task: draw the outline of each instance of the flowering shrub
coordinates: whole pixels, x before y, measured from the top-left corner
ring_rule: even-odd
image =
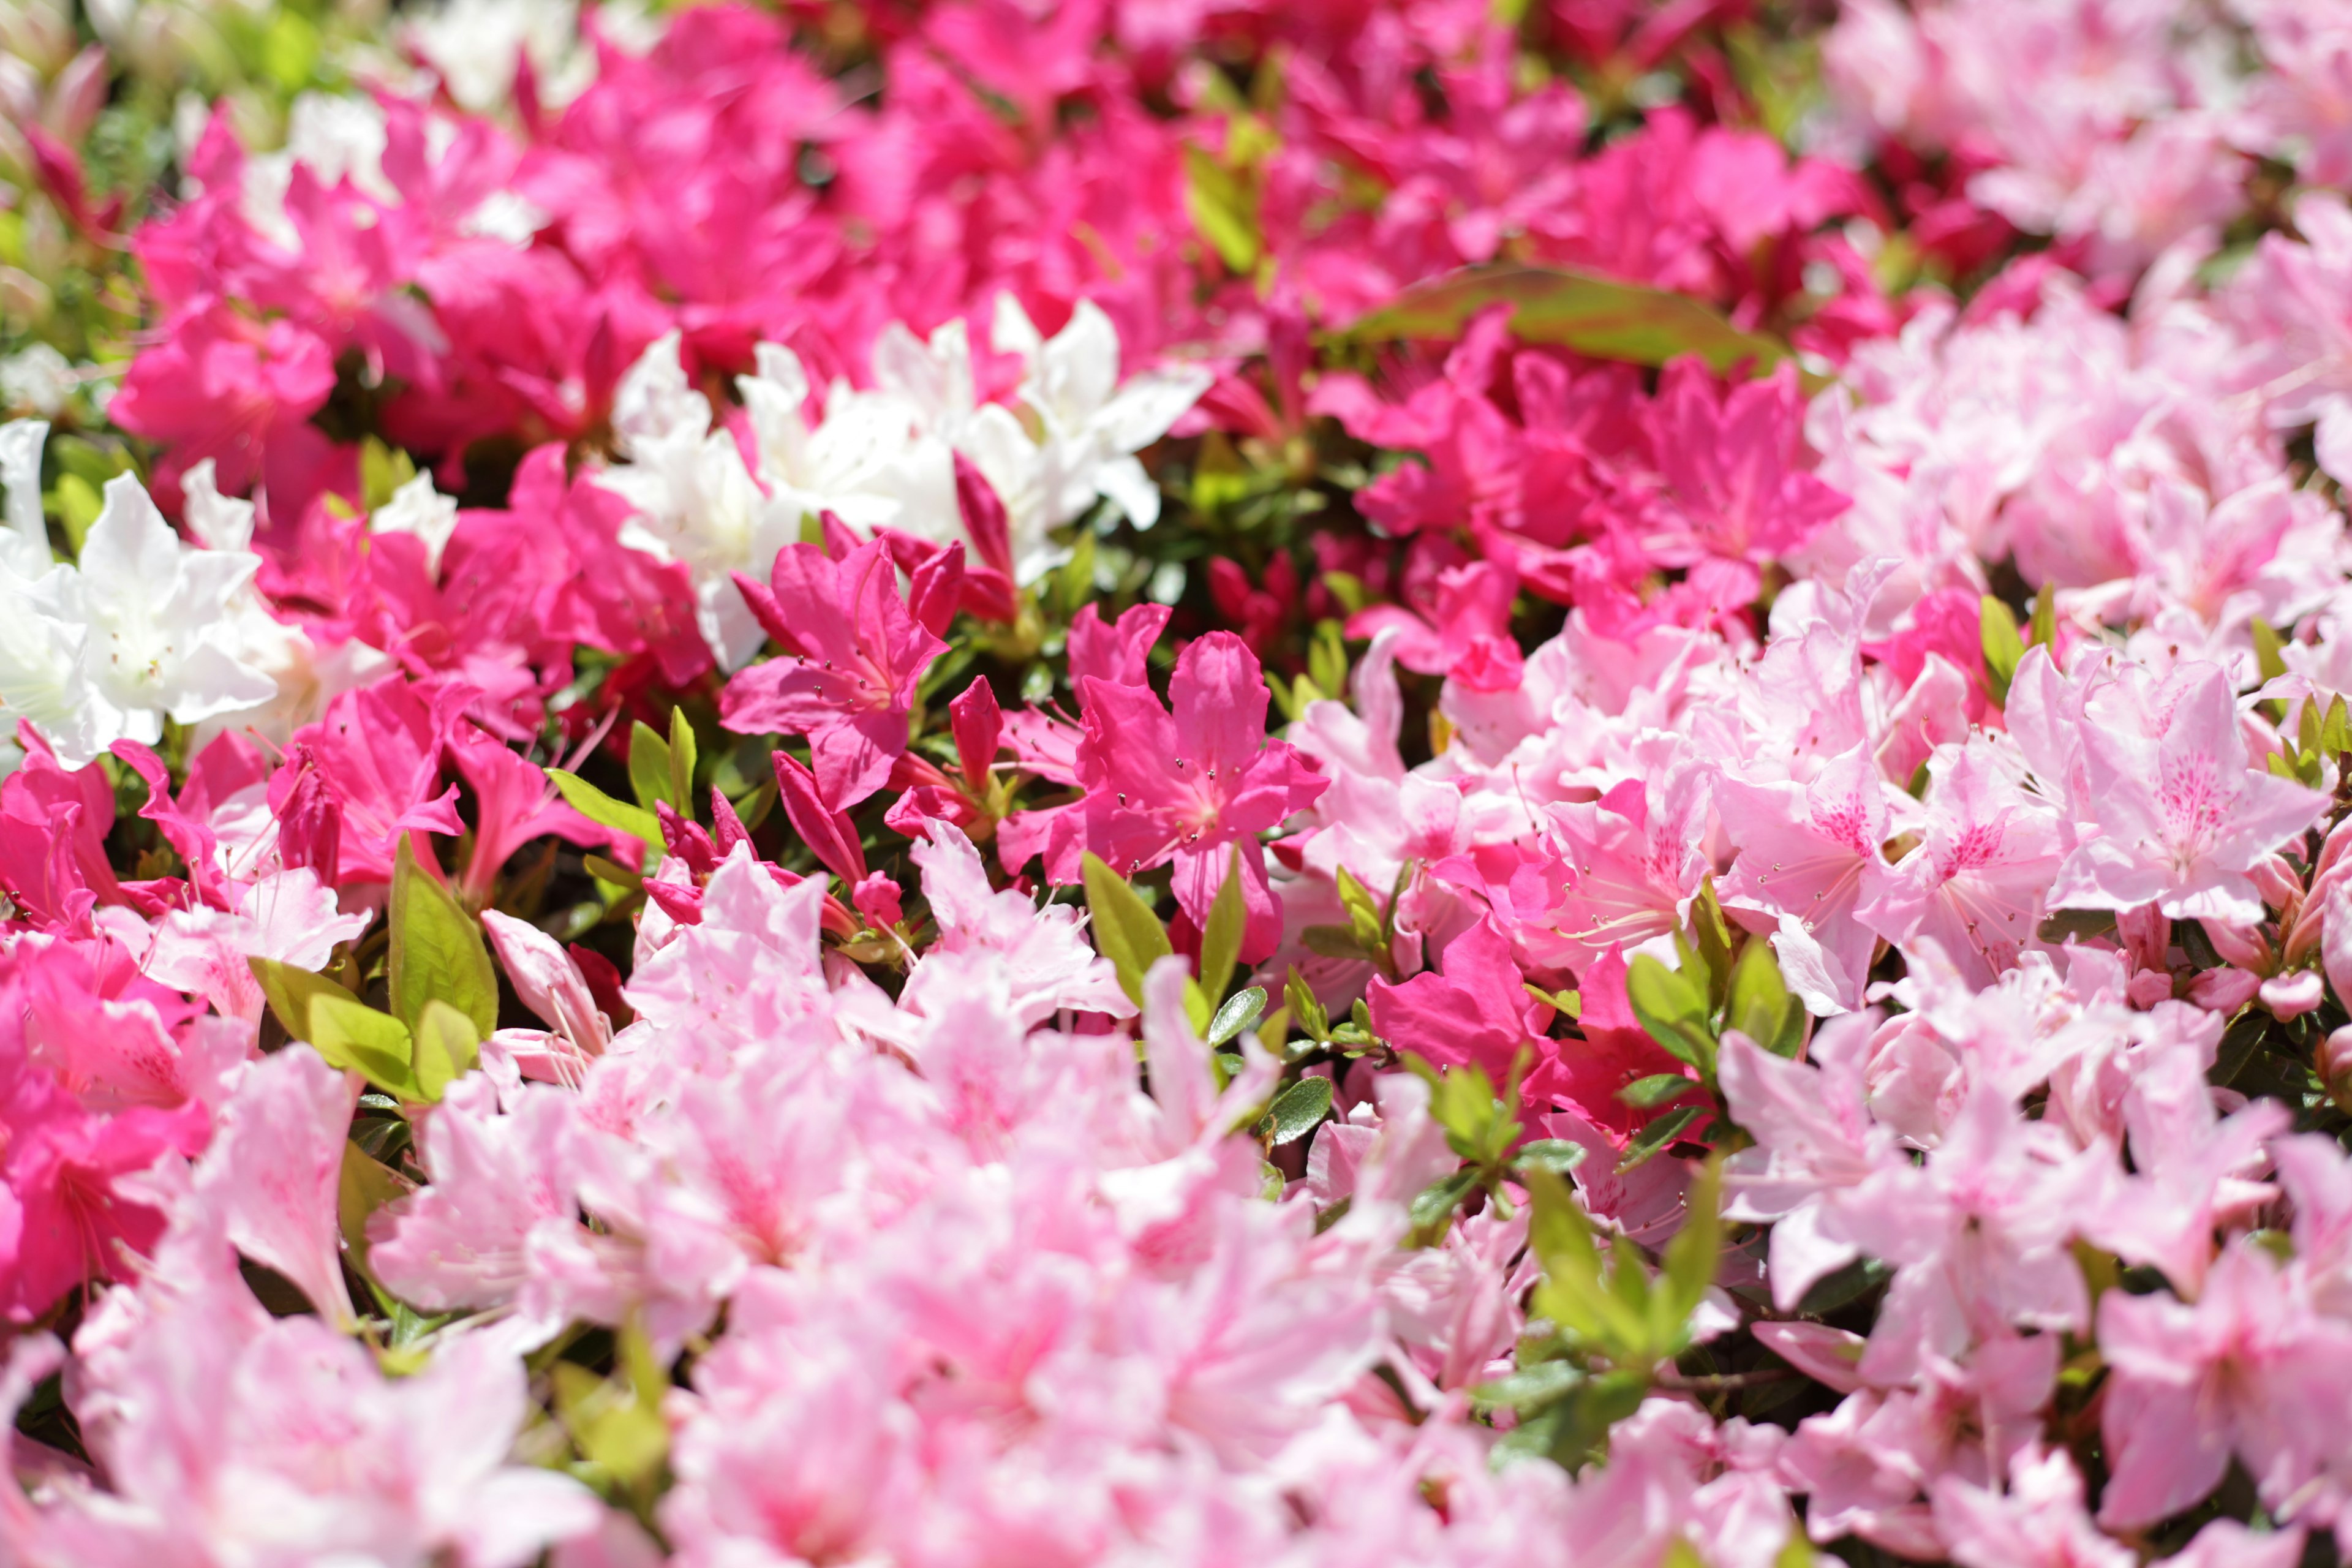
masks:
[[[1769,4],[994,0],[581,8],[561,0],[68,8],[37,0],[0,12],[0,1402],[14,1416],[0,1560],[31,1568],[1267,1563],[1763,1568],[1912,1560],[1980,1568],[2288,1568],[2352,1550],[2352,11],[2337,1],[1850,0],[1817,19]]]

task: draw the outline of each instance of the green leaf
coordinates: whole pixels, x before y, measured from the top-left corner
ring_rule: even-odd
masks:
[[[1529,1170],[1542,1170],[1556,1175],[1564,1175],[1577,1167],[1587,1157],[1588,1150],[1581,1144],[1561,1139],[1538,1139],[1521,1145],[1513,1162],[1514,1169],[1523,1173]]]
[[[2026,647],[2049,647],[2055,652],[2055,627],[2054,586],[2053,582],[2045,580],[2035,596]]]
[[[1586,1379],[1586,1372],[1568,1360],[1552,1360],[1521,1367],[1502,1378],[1472,1387],[1471,1397],[1483,1411],[1507,1407],[1525,1415],[1540,1409],[1570,1393]]]
[[[2347,700],[2340,693],[2332,700],[2321,727],[2321,746],[2330,754],[2339,755],[2352,748],[2352,714],[2347,714]]]
[[[1703,879],[1702,890],[1693,903],[1692,917],[1696,953],[1705,965],[1708,983],[1708,1005],[1710,1012],[1722,1007],[1727,995],[1732,969],[1731,939],[1728,926],[1717,900],[1711,874]]]
[[[1282,1146],[1304,1137],[1328,1114],[1332,1102],[1332,1084],[1329,1079],[1318,1076],[1301,1079],[1276,1097],[1268,1110],[1265,1121],[1265,1134],[1271,1146]]]
[[[641,808],[651,816],[656,802],[665,802],[684,814],[671,785],[673,777],[670,748],[660,735],[641,721],[633,722],[628,758],[628,769],[632,789]]]
[[[417,471],[405,450],[387,446],[376,437],[368,436],[361,446],[361,466],[363,508],[372,513],[389,503],[399,488],[414,479]]]
[[[447,1002],[474,1023],[478,1038],[486,1038],[496,1026],[499,994],[496,972],[478,926],[448,889],[415,862],[408,835],[400,839],[390,896],[390,941],[387,974],[388,996],[394,1016],[414,1031],[427,1002],[436,998]]]
[[[332,1067],[359,1071],[380,1088],[406,1102],[423,1102],[425,1098],[412,1066],[414,1044],[409,1029],[397,1018],[343,997],[322,994],[314,996],[310,1004],[310,1044]]]
[[[2014,613],[1998,597],[1986,594],[1980,603],[1980,638],[1987,681],[1996,704],[2004,706],[2013,677],[2025,650]]]
[[[1343,865],[1336,869],[1336,885],[1343,908],[1349,915],[1349,929],[1358,944],[1369,954],[1377,954],[1384,942],[1384,920],[1378,902],[1364,886]]]
[[[1666,1073],[1645,1077],[1629,1084],[1618,1091],[1618,1098],[1624,1103],[1636,1109],[1650,1110],[1671,1101],[1703,1087],[1685,1075]]]
[[[547,773],[566,802],[595,823],[639,837],[656,855],[666,851],[656,817],[650,809],[617,801],[572,772],[548,768]]]
[[[1327,1011],[1295,964],[1289,967],[1285,987],[1286,1009],[1303,1034],[1313,1040],[1325,1041],[1330,1037],[1331,1028]]]
[[[476,1066],[482,1037],[469,1018],[446,1002],[436,997],[425,1004],[414,1032],[413,1066],[422,1100],[437,1103],[446,1087]]]
[[[1711,1081],[1714,1068],[1715,1041],[1708,1026],[1706,998],[1686,975],[1669,969],[1650,954],[1636,954],[1629,965],[1626,982],[1628,999],[1633,1011],[1653,1038],[1669,1054],[1696,1068]]]
[[[2252,618],[2251,630],[2258,662],[2259,671],[2264,682],[2288,673],[2282,651],[2283,642],[2279,634],[2264,618],[2258,616]]]
[[[1610,1339],[1612,1315],[1602,1305],[1601,1263],[1588,1221],[1561,1175],[1537,1167],[1523,1173],[1531,1207],[1529,1242],[1542,1268],[1544,1279],[1531,1300],[1533,1310],[1586,1343],[1601,1344]]]
[[[1164,927],[1129,883],[1089,850],[1084,857],[1082,877],[1092,918],[1091,926],[1097,952],[1112,963],[1123,990],[1139,1006],[1142,1004],[1142,979],[1154,962],[1173,952]]]
[[[1793,1058],[1802,1046],[1805,1016],[1801,1003],[1789,993],[1769,942],[1759,937],[1751,937],[1744,947],[1733,971],[1731,991],[1725,1016],[1726,1028],[1739,1030],[1765,1050],[1780,1056]]]
[[[1244,900],[1240,849],[1236,846],[1231,852],[1227,872],[1213,902],[1202,930],[1199,960],[1199,980],[1202,992],[1213,1005],[1225,995],[1246,930],[1247,913]]]
[[[1719,374],[1744,364],[1764,373],[1787,357],[1787,349],[1773,338],[1740,331],[1713,309],[1690,297],[1573,269],[1505,265],[1457,271],[1413,287],[1348,330],[1358,340],[1454,339],[1471,318],[1498,302],[1514,306],[1510,327],[1521,342],[1563,345],[1590,356],[1657,366],[1685,354],[1696,354]]]
[[[1433,1242],[1442,1237],[1444,1228],[1456,1205],[1476,1185],[1476,1172],[1465,1170],[1433,1184],[1417,1195],[1408,1208],[1408,1220],[1413,1231]]]
[[[1619,1173],[1629,1172],[1648,1162],[1670,1144],[1703,1113],[1705,1107],[1693,1105],[1672,1111],[1650,1123],[1634,1138],[1617,1167]]]
[[[625,1488],[639,1489],[654,1482],[667,1455],[668,1428],[661,1414],[661,1398],[670,1381],[640,1329],[633,1321],[620,1335],[620,1374],[609,1380],[573,1362],[558,1362],[551,1370],[557,1414],[582,1456]]]
[[[673,706],[668,742],[673,805],[682,816],[693,821],[696,816],[695,778],[698,757],[698,739],[682,706]]]
[[[1092,599],[1097,590],[1096,576],[1097,549],[1095,532],[1090,529],[1082,529],[1073,545],[1071,557],[1062,567],[1056,580],[1056,595],[1064,618],[1074,616],[1079,608]]]
[[[1223,1045],[1255,1025],[1263,1015],[1268,999],[1267,994],[1263,987],[1250,986],[1228,998],[1217,1011],[1209,1027],[1206,1042],[1212,1048]]]
[[[1722,1229],[1719,1213],[1721,1187],[1721,1155],[1708,1158],[1687,1193],[1685,1222],[1665,1247],[1662,1258],[1664,1289],[1658,1293],[1664,1327],[1670,1326],[1671,1333],[1659,1333],[1659,1344],[1687,1344],[1687,1319],[1713,1284],[1719,1257]]]
[[[1201,147],[1187,144],[1182,150],[1187,178],[1186,205],[1196,227],[1233,273],[1245,278],[1255,271],[1263,248],[1255,194],[1245,181]]]
[[[1347,961],[1370,962],[1376,956],[1365,945],[1356,931],[1346,926],[1318,924],[1303,927],[1299,933],[1301,943],[1316,955]]]
[[[291,1039],[307,1042],[312,1038],[311,1008],[313,999],[323,994],[359,1006],[359,998],[336,982],[295,965],[261,957],[250,957],[247,963],[281,1026]]]
[[[1341,622],[1327,617],[1318,623],[1308,654],[1308,672],[1318,689],[1338,697],[1347,692],[1350,669]]]
[[[362,1276],[373,1278],[367,1259],[366,1222],[378,1209],[414,1190],[415,1184],[370,1156],[354,1142],[344,1143],[338,1191],[338,1225],[352,1258]]]

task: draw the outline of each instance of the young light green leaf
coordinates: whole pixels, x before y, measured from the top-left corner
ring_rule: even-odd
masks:
[[[413,1068],[413,1039],[407,1027],[397,1018],[343,997],[320,994],[310,1001],[310,1043],[328,1063],[340,1068],[359,1071],[372,1082],[404,1101],[414,1103],[425,1100]]]
[[[448,1003],[474,1023],[478,1038],[486,1038],[497,1026],[498,978],[478,925],[444,885],[416,864],[408,837],[400,839],[390,896],[390,941],[387,973],[388,996],[393,1014],[413,1031],[427,1002],[437,998]]]
[[[673,706],[667,747],[669,761],[671,797],[675,809],[690,820],[696,816],[695,780],[698,756],[697,737],[682,706]]]
[[[2014,613],[1999,597],[1986,594],[1980,603],[1980,639],[1987,682],[1997,705],[2005,705],[2011,681],[2025,649]]]
[[[1299,932],[1301,943],[1310,952],[1319,956],[1359,962],[1370,961],[1376,955],[1364,943],[1357,932],[1349,928],[1334,924],[1316,924],[1304,927]]]
[[[657,819],[650,809],[617,801],[575,773],[562,769],[547,769],[547,773],[568,805],[598,824],[636,836],[656,855],[666,851]]]
[[[348,989],[324,976],[283,962],[253,956],[247,962],[281,1027],[292,1040],[311,1040],[310,1009],[314,998],[325,994],[359,1006],[359,1000]]]
[[[1793,1058],[1802,1046],[1805,1016],[1801,1003],[1789,993],[1769,942],[1752,936],[1744,947],[1733,971],[1731,992],[1725,1014],[1726,1028],[1738,1030],[1770,1053]]]
[[[1588,1221],[1562,1176],[1538,1167],[1522,1172],[1531,1207],[1529,1242],[1542,1268],[1544,1279],[1531,1300],[1532,1310],[1580,1341],[1595,1346],[1610,1342],[1615,1313],[1606,1306],[1601,1258]]]
[[[1707,1005],[1710,1012],[1722,1007],[1727,994],[1731,974],[1731,942],[1729,928],[1717,898],[1711,874],[1704,879],[1701,891],[1693,903],[1692,920],[1696,954],[1704,965],[1707,980]]]
[[[657,802],[666,802],[683,816],[685,810],[673,788],[673,774],[670,747],[661,736],[640,720],[632,724],[628,761],[631,787],[641,808],[650,815]]]
[[[1292,965],[1288,971],[1285,987],[1286,1009],[1302,1033],[1311,1039],[1319,1041],[1330,1038],[1331,1027],[1327,1011],[1296,966]]]
[[[447,1085],[472,1069],[478,1060],[481,1037],[469,1018],[446,1002],[436,997],[425,1004],[414,1032],[413,1064],[422,1100],[437,1103]]]
[[[1708,1018],[1709,1010],[1704,992],[1685,974],[1669,969],[1650,954],[1637,954],[1628,967],[1626,984],[1629,1004],[1636,1017],[1662,1048],[1710,1078],[1713,1071],[1715,1043]]]
[[[1234,275],[1246,278],[1255,270],[1262,250],[1256,196],[1249,183],[1202,148],[1189,144],[1181,149],[1187,178],[1187,206],[1196,228]]]
[[[1271,1146],[1280,1146],[1297,1141],[1312,1130],[1329,1111],[1332,1102],[1332,1084],[1330,1079],[1318,1076],[1301,1079],[1277,1096],[1267,1111],[1263,1131]]]
[[[1263,1014],[1268,998],[1263,987],[1252,986],[1235,994],[1219,1007],[1211,1024],[1205,1041],[1213,1048],[1227,1043],[1255,1024]]]
[[[1243,893],[1240,849],[1236,846],[1231,852],[1227,872],[1213,901],[1202,932],[1198,975],[1200,985],[1212,1006],[1222,1000],[1230,983],[1246,930],[1247,914]]]
[[[2278,633],[2263,616],[2252,617],[2251,633],[2257,657],[2259,673],[2265,682],[2288,673],[2283,656],[2283,640]]]
[[[1659,1292],[1665,1317],[1673,1327],[1675,1341],[1660,1335],[1660,1342],[1686,1342],[1687,1319],[1714,1282],[1721,1240],[1720,1203],[1723,1159],[1718,1153],[1706,1161],[1687,1194],[1685,1222],[1664,1248],[1662,1259],[1665,1289]]]
[[[1127,881],[1090,851],[1084,856],[1082,874],[1091,916],[1091,928],[1097,952],[1113,963],[1122,990],[1139,1006],[1142,1002],[1142,979],[1153,963],[1173,952],[1164,927]]]
[[[2027,647],[2050,647],[2055,653],[2055,628],[2054,584],[2046,579],[2035,595],[2031,619]]]
[[[415,1184],[370,1156],[354,1142],[344,1143],[338,1191],[338,1225],[351,1258],[363,1277],[371,1277],[367,1258],[366,1222],[380,1208],[414,1190]]]

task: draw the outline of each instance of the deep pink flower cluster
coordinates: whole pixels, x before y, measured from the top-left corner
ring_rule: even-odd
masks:
[[[181,201],[134,236],[153,324],[109,412],[152,459],[52,533],[49,427],[0,425],[0,699],[18,722],[0,815],[0,1405],[16,1415],[0,1562],[55,1565],[1384,1563],[1789,1568],[1827,1551],[1991,1568],[2285,1568],[2352,1550],[2352,9],[2138,0],[1845,0],[1801,156],[1758,125],[1774,63],[1739,5],[984,0],[546,17],[528,0],[478,0],[401,22],[405,63],[361,96],[299,100],[283,150],[247,148],[223,110],[186,149]]]

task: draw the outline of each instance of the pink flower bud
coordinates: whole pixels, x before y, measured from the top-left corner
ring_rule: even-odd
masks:
[[[2325,988],[2322,977],[2315,971],[2305,970],[2273,977],[2262,983],[2258,993],[2263,1005],[2281,1019],[2295,1017],[2318,1008],[2324,997]]]

